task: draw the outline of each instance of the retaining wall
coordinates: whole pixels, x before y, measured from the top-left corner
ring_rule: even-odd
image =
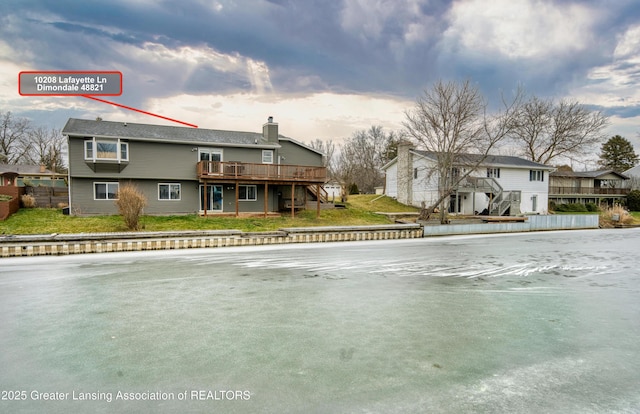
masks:
[[[196,232],[163,232],[129,233],[80,234],[22,236],[0,236],[0,257],[9,257],[113,252],[202,248],[300,243],[405,239],[422,237],[423,233],[420,225],[404,224],[402,225],[339,227],[319,227],[304,229],[283,229],[274,232],[256,233],[245,233],[237,230]]]
[[[370,226],[287,228],[272,232],[261,232],[253,233],[236,230],[177,232],[108,233],[94,234],[63,234],[0,236],[0,257],[10,257],[134,251],[182,249],[187,248],[207,248],[302,243],[406,239],[433,236],[520,232],[550,230],[593,229],[599,226],[599,215],[554,215],[552,216],[529,216],[525,223],[484,223],[439,225],[423,227],[419,224],[402,224]]]
[[[537,215],[535,216],[528,216],[525,222],[505,223],[501,222],[491,223],[456,224],[429,226],[424,226],[424,237],[435,236],[471,234],[482,234],[539,231],[563,230],[586,229],[594,229],[599,227],[599,215]]]

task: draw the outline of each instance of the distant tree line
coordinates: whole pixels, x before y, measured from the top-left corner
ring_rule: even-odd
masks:
[[[66,173],[66,165],[64,154],[66,142],[59,129],[33,126],[28,119],[14,117],[11,111],[0,112],[0,163],[11,164],[43,165],[49,170],[60,173]]]

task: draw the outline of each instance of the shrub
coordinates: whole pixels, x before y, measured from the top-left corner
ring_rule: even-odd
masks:
[[[146,198],[140,190],[132,183],[119,185],[118,198],[115,203],[120,214],[123,218],[127,227],[131,230],[139,230],[139,219],[145,206],[147,201]]]
[[[28,208],[35,208],[36,206],[36,201],[34,197],[30,195],[26,194],[25,194],[21,196],[21,202],[23,207]]]
[[[586,212],[588,211],[587,207],[583,204],[575,203],[563,203],[565,204],[560,204],[556,205],[555,211],[560,212]]]
[[[596,203],[587,203],[585,206],[587,210],[587,211],[592,212],[597,212],[600,210]]]
[[[627,206],[630,211],[640,211],[640,190],[631,190],[627,196]]]

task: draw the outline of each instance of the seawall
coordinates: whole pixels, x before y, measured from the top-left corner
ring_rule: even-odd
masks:
[[[0,257],[9,257],[116,252],[181,249],[188,248],[210,248],[240,246],[253,246],[279,244],[379,240],[420,238],[423,234],[422,226],[415,224],[396,224],[392,225],[339,227],[292,228],[271,232],[248,233],[237,230],[177,232],[102,233],[86,234],[65,234],[10,236],[0,237]]]
[[[300,243],[311,243],[355,241],[408,239],[435,236],[502,233],[559,230],[594,229],[599,227],[598,215],[551,215],[547,216],[531,216],[523,223],[488,223],[440,225],[400,224],[361,226],[290,228],[283,228],[277,231],[267,232],[243,232],[238,230],[168,232],[142,232],[29,235],[0,236],[0,257],[11,257],[97,253],[179,249],[192,248],[210,248]]]

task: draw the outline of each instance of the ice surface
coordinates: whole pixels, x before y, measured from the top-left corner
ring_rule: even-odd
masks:
[[[0,261],[0,390],[26,390],[26,401],[0,400],[0,412],[254,412],[295,413],[356,412],[412,413],[541,412],[588,413],[640,411],[640,266],[638,256],[639,230],[600,230],[438,238],[415,240],[316,244],[6,259]],[[48,401],[31,399],[31,392],[112,394],[113,401]],[[118,391],[148,397],[155,391],[176,399],[127,401],[114,399]],[[232,401],[207,391],[247,391]],[[200,391],[219,399],[199,399]],[[177,399],[186,390],[188,399]]]

